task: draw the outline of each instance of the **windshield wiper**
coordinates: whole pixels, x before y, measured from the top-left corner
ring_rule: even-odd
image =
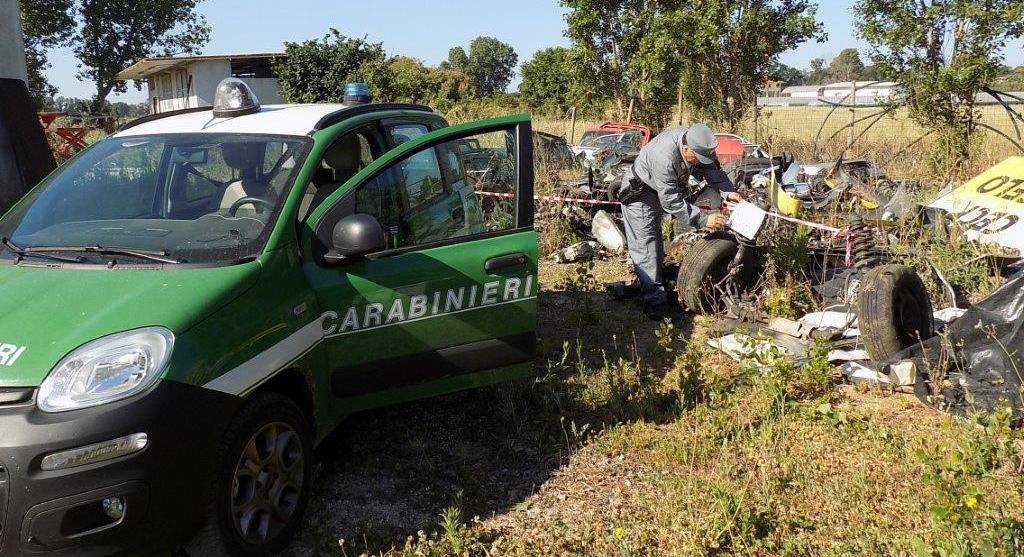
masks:
[[[82,263],[84,260],[80,257],[65,257],[43,252],[36,252],[29,248],[22,248],[13,243],[8,237],[2,237],[2,244],[19,257],[18,258],[19,261],[25,257],[32,256],[57,261],[72,263]]]
[[[108,247],[97,245],[90,246],[35,246],[23,249],[24,253],[47,254],[51,252],[72,252],[95,253],[103,255],[124,255],[169,264],[178,264],[182,261],[168,257],[167,251],[141,250],[131,248],[115,247]]]

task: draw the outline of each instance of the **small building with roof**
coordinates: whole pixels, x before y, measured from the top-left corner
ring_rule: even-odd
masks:
[[[147,83],[149,109],[152,114],[197,107],[212,106],[216,87],[221,80],[228,77],[235,77],[243,80],[264,104],[278,104],[284,102],[274,67],[275,61],[287,57],[284,53],[242,54],[164,57],[144,58],[117,74],[117,79],[143,81]]]

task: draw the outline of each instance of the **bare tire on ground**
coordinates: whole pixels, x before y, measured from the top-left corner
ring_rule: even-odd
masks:
[[[923,282],[914,269],[900,265],[886,265],[866,271],[862,279],[858,299],[858,316],[861,338],[869,355],[875,362],[886,362],[902,351],[934,335],[934,319],[930,297]]]
[[[686,252],[681,263],[676,285],[679,300],[685,309],[700,314],[713,313],[721,310],[724,303],[721,292],[718,287],[726,277],[729,265],[735,256],[739,247],[737,241],[721,238],[704,238],[693,244]]]
[[[290,542],[300,521],[309,498],[312,469],[312,435],[308,421],[299,407],[289,398],[273,393],[262,393],[253,396],[238,413],[226,430],[217,460],[206,524],[200,534],[184,548],[189,557],[226,556],[264,557],[279,552]]]

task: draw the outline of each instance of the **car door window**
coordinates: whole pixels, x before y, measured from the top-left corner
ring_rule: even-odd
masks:
[[[335,141],[328,147],[310,184],[306,187],[297,217],[298,222],[305,220],[310,212],[346,181],[351,178],[360,170],[371,164],[380,153],[378,137],[370,128],[364,128],[346,134]]]
[[[515,225],[516,152],[513,134],[509,131],[495,131],[454,140],[419,150],[398,161],[361,187],[356,194],[355,211],[375,216],[387,232],[389,248],[399,248],[510,229]]]
[[[389,131],[393,144],[397,146],[410,140],[429,133],[429,129],[425,124],[415,123],[403,123],[390,126]]]

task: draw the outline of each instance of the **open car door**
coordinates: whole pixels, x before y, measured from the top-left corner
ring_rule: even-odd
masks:
[[[537,277],[537,236],[533,228],[533,163],[530,119],[524,114],[449,127],[412,139],[384,154],[335,191],[311,212],[303,236],[306,275],[325,313],[325,357],[329,359],[331,393],[349,411],[489,383],[531,371],[535,344]],[[377,222],[383,238],[371,252],[350,256],[339,251],[354,220],[361,224]]]

